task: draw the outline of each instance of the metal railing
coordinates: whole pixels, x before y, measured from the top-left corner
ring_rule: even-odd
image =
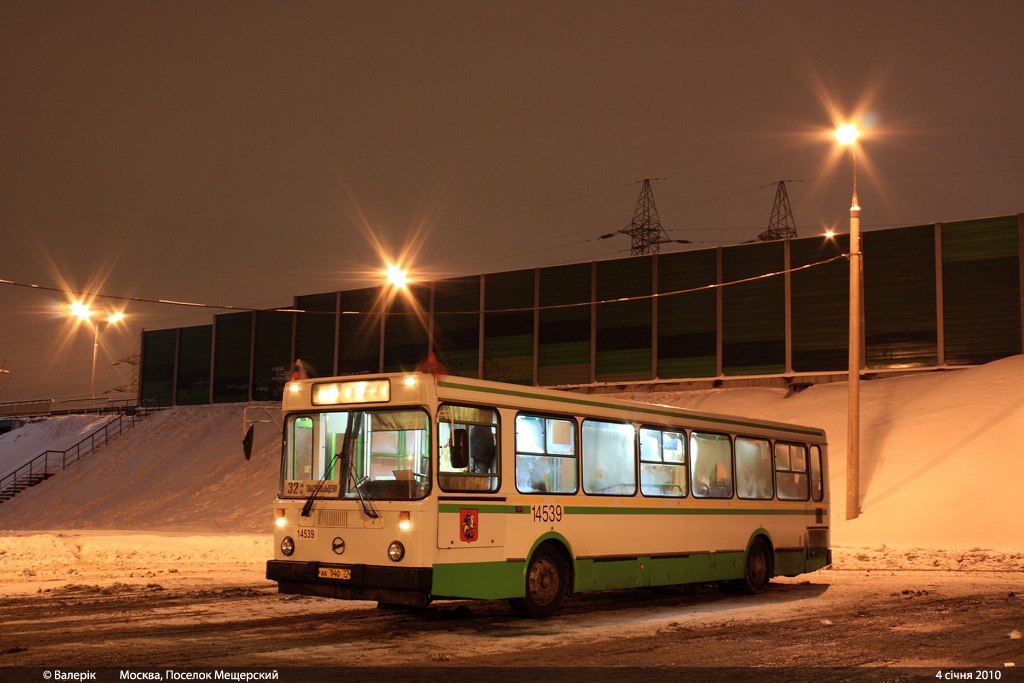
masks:
[[[64,450],[48,450],[38,455],[8,474],[0,478],[0,503],[10,499],[23,490],[39,483],[68,468],[108,444],[112,440],[154,412],[166,407],[159,404],[152,405],[148,400],[129,408],[89,434],[76,444]]]
[[[108,397],[103,398],[91,398],[69,399],[56,402],[51,409],[51,415],[119,413],[131,409],[136,403],[131,399],[112,399]]]
[[[26,400],[22,401],[0,402],[0,417],[32,417],[52,414],[51,413],[54,400],[49,399]]]

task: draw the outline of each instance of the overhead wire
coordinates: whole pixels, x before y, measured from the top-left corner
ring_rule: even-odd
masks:
[[[471,315],[548,310],[624,302],[673,296],[734,285],[795,272],[831,263],[839,259],[850,257],[849,253],[843,253],[827,259],[791,268],[723,283],[716,283],[693,288],[626,297],[574,303],[499,309],[452,311],[445,311],[444,315]],[[61,288],[22,283],[0,279],[0,284],[4,285],[30,288],[92,298],[103,298],[119,300],[127,300],[141,303],[248,312],[271,312],[325,315],[377,315],[381,312],[376,310],[362,311],[332,311],[310,310],[291,307],[263,308],[175,301],[162,299],[152,299],[94,292],[74,291]],[[386,315],[405,315],[418,316],[423,314],[416,311],[387,311]]]

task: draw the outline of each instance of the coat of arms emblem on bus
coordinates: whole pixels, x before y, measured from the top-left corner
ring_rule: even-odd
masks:
[[[478,540],[479,524],[479,514],[477,509],[460,509],[459,517],[460,521],[460,540],[469,543],[473,542]]]

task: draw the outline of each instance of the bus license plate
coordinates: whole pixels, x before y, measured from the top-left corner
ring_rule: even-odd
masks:
[[[318,572],[318,577],[321,578],[341,580],[351,580],[351,569],[347,568],[323,567],[319,567]]]

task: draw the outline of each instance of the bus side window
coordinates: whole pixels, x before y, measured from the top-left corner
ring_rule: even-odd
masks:
[[[640,428],[640,464],[641,491],[646,496],[683,497],[687,495],[686,456],[685,451],[685,434],[675,432],[664,432],[658,429]]]
[[[736,440],[737,493],[739,498],[764,500],[771,499],[773,494],[771,448],[768,440],[739,437]]]
[[[442,490],[452,492],[475,491],[493,492],[499,489],[500,459],[499,455],[500,435],[498,412],[492,409],[466,406],[446,405],[439,410],[438,434],[438,482]]]
[[[691,478],[694,496],[701,498],[729,498],[733,497],[732,442],[728,435],[691,432],[690,438],[690,464]]]
[[[809,496],[809,479],[807,471],[807,447],[803,445],[776,443],[775,449],[776,463],[776,481],[777,495],[780,500],[807,500]]]
[[[820,446],[812,446],[810,457],[811,491],[812,499],[817,502],[822,501],[824,496],[823,483],[822,454]]]
[[[635,429],[632,424],[616,423],[588,419],[583,421],[582,434],[582,463],[584,483],[584,491],[589,494],[608,495],[636,495],[636,470]]]
[[[575,493],[577,489],[577,469],[576,426],[573,420],[519,414],[516,418],[516,489],[524,493]]]

